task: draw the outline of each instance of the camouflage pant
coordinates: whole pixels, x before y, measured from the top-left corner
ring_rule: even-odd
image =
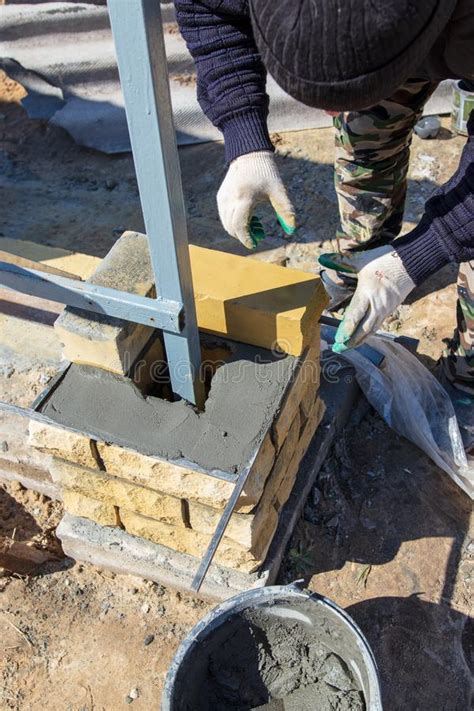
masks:
[[[392,241],[399,233],[402,225],[406,193],[410,146],[414,127],[422,114],[424,105],[436,88],[436,83],[418,80],[410,80],[389,98],[370,108],[354,112],[341,113],[334,121],[336,137],[335,185],[339,203],[340,225],[337,235],[340,249],[365,249]],[[443,359],[447,375],[459,387],[472,390],[474,386],[474,261],[460,265],[458,283],[457,332]]]

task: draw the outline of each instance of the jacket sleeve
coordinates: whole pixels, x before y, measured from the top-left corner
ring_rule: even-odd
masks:
[[[413,281],[418,284],[449,262],[466,262],[474,260],[474,110],[468,122],[468,139],[461,156],[460,164],[454,176],[446,183],[435,191],[426,204],[423,216],[418,226],[408,234],[396,240],[393,245]]]
[[[268,98],[265,89],[266,73],[253,38],[248,0],[205,0],[201,2],[192,0],[175,0],[176,15],[180,30],[194,59],[197,73],[197,96],[202,109],[215,126],[223,133],[228,163],[240,155],[259,150],[274,150],[267,130]]]

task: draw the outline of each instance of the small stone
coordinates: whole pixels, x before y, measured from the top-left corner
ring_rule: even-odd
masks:
[[[441,124],[439,118],[436,116],[428,116],[419,120],[414,129],[416,134],[422,139],[436,138],[441,128]]]
[[[329,519],[326,524],[328,528],[336,528],[339,524],[339,516],[336,514]]]
[[[322,678],[327,684],[343,691],[348,691],[354,688],[354,683],[351,674],[343,661],[337,656],[331,653],[326,659],[322,668],[323,675]]]
[[[105,186],[107,190],[112,191],[118,185],[117,181],[112,179],[108,179],[105,183]]]
[[[131,689],[129,693],[129,697],[133,700],[139,698],[139,689],[136,687],[135,687]]]
[[[155,638],[154,634],[148,634],[144,639],[144,646],[148,646],[153,642]]]
[[[8,451],[9,448],[8,443],[5,439],[4,441],[0,442],[0,451],[4,453]]]
[[[149,610],[150,612],[150,607],[149,603],[145,602],[141,607],[141,612],[144,614],[148,614]]]

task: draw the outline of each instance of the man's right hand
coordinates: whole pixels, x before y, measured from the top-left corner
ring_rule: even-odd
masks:
[[[286,234],[291,237],[296,228],[294,208],[289,199],[274,159],[273,153],[269,151],[259,151],[240,156],[232,162],[217,194],[217,204],[220,219],[225,230],[249,249],[255,249],[259,241],[265,237],[262,224],[252,213],[256,204],[269,200],[275,210],[278,221]]]

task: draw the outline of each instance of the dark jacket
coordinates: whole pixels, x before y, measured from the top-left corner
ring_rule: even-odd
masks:
[[[265,89],[265,70],[253,38],[248,0],[175,0],[178,25],[196,64],[198,100],[204,112],[224,136],[226,156],[228,162],[243,154],[260,150],[274,150],[267,130],[268,98]],[[474,207],[473,203],[474,181],[474,122],[471,118],[470,134],[458,172],[427,204],[427,212],[416,231],[405,237],[400,252],[414,281],[418,283],[449,261],[469,261],[474,259]],[[474,81],[474,0],[459,0],[458,5],[449,23],[414,78],[425,78],[437,81],[447,78],[462,78]],[[414,249],[410,246],[415,237],[422,250]],[[454,210],[456,200],[460,202],[460,209]],[[428,254],[430,259],[421,259]]]

